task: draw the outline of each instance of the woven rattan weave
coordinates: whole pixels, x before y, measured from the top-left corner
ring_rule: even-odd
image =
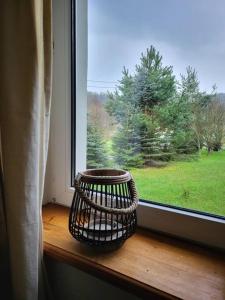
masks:
[[[109,169],[95,169],[82,172],[77,175],[74,182],[75,191],[69,217],[69,228],[70,232],[74,238],[89,245],[100,246],[116,244],[120,244],[133,234],[135,232],[137,221],[136,210],[138,202],[138,197],[134,182],[129,172],[121,170]]]

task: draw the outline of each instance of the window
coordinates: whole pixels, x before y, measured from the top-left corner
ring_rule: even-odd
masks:
[[[88,108],[87,103],[87,80],[96,80],[108,81],[110,78],[87,78],[87,8],[88,4],[86,0],[68,1],[56,1],[53,6],[54,38],[54,63],[53,96],[50,145],[50,155],[48,172],[49,178],[48,199],[52,199],[58,203],[69,206],[73,195],[73,188],[71,188],[71,178],[77,172],[86,168],[87,146],[87,128],[88,122],[87,114]],[[213,217],[215,216],[201,215],[172,207],[163,206],[159,203],[141,202],[138,209],[138,217],[139,225],[185,238],[209,245],[213,245],[221,248],[225,248],[223,236],[225,225],[225,220]],[[93,84],[89,81],[88,85],[97,85]],[[71,98],[74,99],[71,106]],[[71,20],[70,15],[72,18],[72,28],[71,25]],[[73,43],[71,44],[71,33]],[[161,202],[160,198],[155,200]],[[71,80],[71,70],[73,79]]]
[[[221,40],[221,29],[225,24],[223,11],[225,6],[222,2],[216,6],[214,2],[200,3],[193,1],[178,2],[173,0],[164,3],[154,0],[114,1],[90,0],[88,4],[88,52],[87,107],[87,168],[114,167],[129,169],[135,178],[141,199],[218,215],[225,217],[225,95],[223,70],[225,66],[222,56],[218,52],[219,47],[224,54],[224,46]]]

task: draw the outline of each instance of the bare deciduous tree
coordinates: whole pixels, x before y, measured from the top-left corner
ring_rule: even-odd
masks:
[[[225,103],[216,98],[211,101],[204,107],[199,107],[201,106],[195,108],[193,124],[193,129],[196,136],[196,140],[199,150],[200,150],[204,144],[209,152],[213,150],[214,151],[219,151],[222,147],[225,137]]]

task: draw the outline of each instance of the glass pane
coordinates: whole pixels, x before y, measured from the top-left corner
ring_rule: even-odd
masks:
[[[225,46],[224,39],[225,17],[225,1],[163,0],[88,0],[88,76],[87,80],[88,100],[87,168],[121,168],[130,170],[136,182],[140,198],[164,204],[225,216]]]

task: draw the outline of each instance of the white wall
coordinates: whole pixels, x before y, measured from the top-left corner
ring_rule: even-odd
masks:
[[[51,287],[53,292],[54,300],[118,300],[141,300],[138,297],[120,289],[95,277],[68,265],[61,263],[51,259],[47,259],[47,271],[49,276],[50,282]]]

